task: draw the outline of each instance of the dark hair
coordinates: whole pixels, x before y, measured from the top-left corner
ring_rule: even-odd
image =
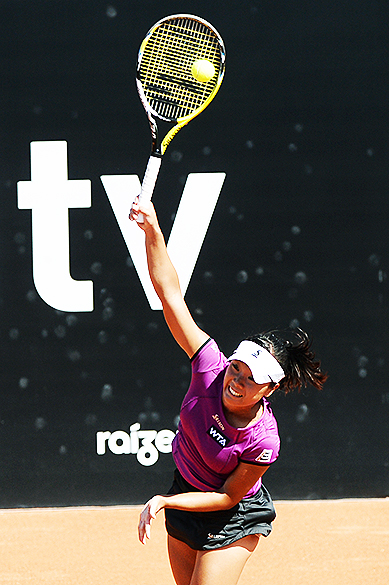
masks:
[[[285,373],[285,377],[280,382],[280,389],[287,393],[295,389],[300,391],[302,386],[306,387],[309,383],[318,389],[321,389],[328,376],[320,368],[320,361],[315,359],[315,355],[311,349],[311,341],[306,333],[302,329],[298,328],[290,330],[288,337],[292,335],[295,339],[293,343],[290,339],[285,339],[286,332],[282,333],[276,330],[264,332],[247,338],[249,340],[259,344],[271,353],[279,362]]]

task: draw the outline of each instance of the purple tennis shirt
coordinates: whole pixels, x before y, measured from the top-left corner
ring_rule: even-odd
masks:
[[[268,465],[277,459],[280,447],[280,442],[276,420],[267,399],[263,399],[263,414],[255,424],[246,428],[234,428],[225,419],[222,403],[222,390],[225,371],[229,361],[219,349],[215,341],[211,339],[192,357],[192,380],[181,407],[179,428],[172,444],[174,461],[183,478],[198,490],[211,491],[221,487],[240,461],[257,465]],[[261,484],[261,478],[249,491],[245,497],[255,494]]]

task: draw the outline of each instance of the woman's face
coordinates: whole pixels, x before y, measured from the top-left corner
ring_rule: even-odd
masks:
[[[245,363],[238,360],[231,360],[224,375],[222,401],[224,407],[229,411],[235,414],[249,414],[252,408],[264,397],[270,396],[270,394],[278,387],[271,382],[260,384],[255,383],[250,369]]]

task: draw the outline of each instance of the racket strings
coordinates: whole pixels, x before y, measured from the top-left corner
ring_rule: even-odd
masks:
[[[203,105],[217,85],[219,72],[221,67],[221,54],[219,42],[215,34],[200,22],[187,19],[180,19],[166,22],[154,30],[145,45],[138,73],[145,93],[146,98],[152,108],[160,117],[171,120],[186,116]],[[206,59],[214,65],[216,73],[210,81],[203,83],[198,82],[191,73],[192,64],[198,59]]]

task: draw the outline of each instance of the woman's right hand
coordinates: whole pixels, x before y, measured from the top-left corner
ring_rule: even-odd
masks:
[[[152,226],[158,226],[158,222],[155,210],[152,202],[146,199],[141,201],[139,200],[139,196],[137,196],[132,205],[131,210],[129,215],[129,219],[137,222],[139,226],[145,231]]]
[[[156,518],[157,513],[163,508],[165,504],[165,500],[163,496],[156,495],[147,502],[144,507],[140,515],[138,527],[138,531],[139,539],[142,544],[146,544],[146,540],[150,539],[151,529],[151,525],[152,521]]]

